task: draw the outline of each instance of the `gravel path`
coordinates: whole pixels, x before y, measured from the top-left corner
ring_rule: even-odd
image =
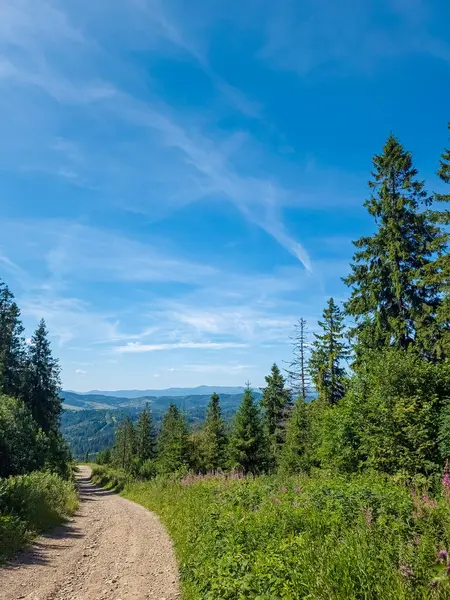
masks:
[[[11,562],[0,570],[0,600],[144,600],[173,600],[180,599],[177,567],[170,538],[156,516],[140,506],[90,483],[90,468],[81,466],[77,476],[81,500],[78,512],[70,522],[37,540],[29,550],[19,555]]]

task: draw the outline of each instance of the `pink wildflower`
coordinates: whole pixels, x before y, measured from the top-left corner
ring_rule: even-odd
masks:
[[[412,569],[407,565],[403,564],[404,565],[400,565],[399,569],[403,576],[404,575],[406,577],[412,576],[414,573]]]

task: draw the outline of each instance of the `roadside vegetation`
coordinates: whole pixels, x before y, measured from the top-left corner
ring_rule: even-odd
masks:
[[[425,489],[395,481],[392,477],[373,473],[342,475],[322,472],[311,476],[305,475],[284,478],[277,476],[199,476],[189,475],[180,479],[159,478],[146,482],[130,482],[123,491],[124,496],[159,514],[174,541],[182,577],[183,596],[186,600],[267,598],[324,600],[347,600],[352,597],[384,600],[450,598],[447,549],[450,545],[450,505],[444,494],[432,495]]]
[[[70,453],[60,433],[59,424],[61,409],[59,367],[51,352],[45,321],[41,321],[29,344],[25,343],[23,326],[20,320],[20,311],[11,292],[5,284],[0,281],[0,561],[7,559],[26,544],[37,534],[69,517],[76,510],[77,498],[72,479],[72,463]]]
[[[98,455],[95,479],[122,490],[124,495],[158,513],[175,541],[186,599],[352,599],[381,600],[450,598],[450,477],[450,303],[449,209],[450,194],[443,191],[450,182],[450,150],[443,151],[438,168],[442,191],[430,193],[416,171],[411,155],[392,134],[380,154],[374,156],[369,198],[364,204],[374,220],[374,233],[355,241],[355,253],[345,282],[349,288],[349,300],[342,305],[330,297],[313,336],[309,335],[303,318],[295,328],[293,360],[285,375],[274,363],[258,402],[249,384],[231,426],[222,419],[219,396],[212,395],[203,426],[190,431],[183,413],[172,403],[156,437],[149,406],[142,413],[137,425],[126,419],[117,430],[114,446]]]

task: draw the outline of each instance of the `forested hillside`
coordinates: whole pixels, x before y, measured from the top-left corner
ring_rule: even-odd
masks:
[[[114,433],[118,423],[128,417],[135,423],[142,409],[146,404],[150,405],[156,427],[158,427],[166,410],[171,403],[176,404],[185,415],[189,424],[193,427],[203,421],[206,407],[209,401],[209,396],[205,395],[146,397],[132,399],[97,395],[83,395],[63,391],[60,396],[65,399],[61,422],[62,434],[67,441],[75,457],[82,460],[88,452],[92,459],[97,452],[111,446],[114,440]],[[223,394],[221,398],[223,414],[225,419],[230,421],[242,398],[242,394]],[[261,395],[256,391],[256,397]]]

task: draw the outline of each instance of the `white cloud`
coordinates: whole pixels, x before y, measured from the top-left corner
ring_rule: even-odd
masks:
[[[241,348],[246,346],[245,344],[232,342],[182,342],[174,343],[152,344],[143,344],[139,342],[131,342],[123,346],[119,346],[115,347],[115,351],[121,353],[140,353],[179,349],[205,349],[218,350],[230,348]]]
[[[75,373],[78,375],[83,375],[87,374],[87,371],[80,369],[76,369]]]
[[[252,369],[254,365],[244,364],[187,364],[181,366],[179,370],[184,371],[200,373],[238,373]]]
[[[190,304],[168,303],[168,309],[163,319],[170,324],[178,324],[178,328],[185,326],[186,336],[193,333],[200,334],[212,334],[230,337],[246,343],[260,341],[276,341],[287,339],[293,324],[296,320],[295,313],[281,316],[279,310],[286,308],[279,306],[276,312],[268,305],[257,307],[252,306],[251,297],[247,296],[246,300],[250,304],[240,304],[233,307],[220,305],[209,309],[200,309],[195,307],[195,301]]]

